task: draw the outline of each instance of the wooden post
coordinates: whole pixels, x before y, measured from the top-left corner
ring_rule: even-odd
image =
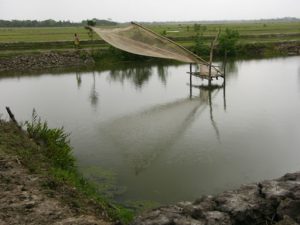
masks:
[[[6,106],[6,110],[8,113],[11,120],[11,122],[12,120],[14,124],[15,123],[18,128],[21,129],[21,125],[20,127],[19,125],[15,118],[14,114],[13,114],[8,106]]]
[[[192,97],[192,63],[190,63],[190,100]]]
[[[212,41],[211,44],[210,56],[209,65],[209,85],[211,85],[211,79],[212,81],[211,74],[211,68],[212,64],[213,54],[214,41]]]
[[[225,49],[224,61],[223,68],[224,66],[223,71],[223,80],[224,78],[223,83],[223,97],[224,111],[226,111],[226,106],[227,108],[226,103],[226,72],[227,56],[227,52]]]
[[[223,68],[223,73],[224,79],[225,81],[226,71],[227,57],[227,52],[225,49],[224,59]]]
[[[219,30],[215,38],[211,43],[210,55],[209,66],[209,85],[211,85],[211,81],[212,79],[211,74],[211,70],[213,57],[213,53],[214,47],[220,34],[220,30]]]
[[[223,87],[223,100],[224,110],[225,112],[227,107],[226,102],[226,81],[224,76]]]
[[[14,115],[11,111],[9,107],[6,107],[6,109],[8,113],[11,120],[15,123],[17,123],[16,119],[15,119]]]
[[[190,63],[190,85],[192,82],[192,63]]]

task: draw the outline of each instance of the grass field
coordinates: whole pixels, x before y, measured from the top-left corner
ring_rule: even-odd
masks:
[[[186,47],[190,47],[194,45],[194,40],[197,33],[202,34],[204,39],[207,44],[214,38],[219,29],[224,30],[227,28],[238,30],[240,34],[239,44],[275,42],[292,41],[300,41],[300,22],[290,22],[280,23],[255,23],[209,24],[201,24],[198,31],[194,31],[194,24],[145,24],[145,26],[158,33],[163,34]],[[74,48],[73,45],[74,32],[78,34],[82,43],[82,48],[90,48],[92,47],[101,48],[105,47],[105,45],[95,33],[94,39],[99,41],[93,44],[85,42],[90,40],[86,30],[82,27],[29,28],[0,28],[0,50],[2,50],[2,54],[6,53],[3,51],[15,51],[30,50],[65,49],[69,49]]]

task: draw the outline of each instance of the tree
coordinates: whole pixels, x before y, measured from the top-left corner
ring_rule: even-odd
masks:
[[[236,45],[238,41],[240,36],[238,31],[236,30],[232,30],[228,28],[226,28],[225,32],[220,35],[219,40],[219,50],[221,54],[225,54],[226,51],[228,55],[235,55],[236,51]]]
[[[197,33],[197,35],[195,39],[195,43],[194,52],[199,55],[209,55],[209,47],[204,43],[204,39],[202,33],[200,36],[199,33]]]
[[[195,32],[199,32],[201,27],[201,25],[199,24],[194,24],[194,30]]]
[[[93,42],[93,34],[94,34],[92,29],[89,27],[94,27],[96,25],[96,21],[94,20],[87,20],[87,26],[85,26],[85,29],[89,30],[88,31],[88,35]]]
[[[88,26],[92,26],[92,27],[96,25],[96,21],[94,20],[87,20],[87,24]]]

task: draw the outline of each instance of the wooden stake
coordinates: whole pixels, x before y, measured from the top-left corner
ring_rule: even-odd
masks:
[[[192,97],[192,65],[190,62],[190,100]]]
[[[10,118],[13,122],[17,124],[17,122],[15,118],[13,113],[11,111],[9,107],[6,107],[6,109],[8,113]]]
[[[219,30],[215,38],[211,43],[210,55],[209,66],[209,85],[211,85],[211,81],[212,79],[211,74],[211,70],[213,57],[213,53],[214,47],[217,41],[220,34],[220,30]]]
[[[226,72],[227,56],[227,52],[225,49],[224,59],[224,63],[223,68],[224,66],[223,70],[223,74],[225,80]]]

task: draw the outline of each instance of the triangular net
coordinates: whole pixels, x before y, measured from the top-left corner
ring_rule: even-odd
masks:
[[[117,48],[131,53],[146,56],[162,58],[171,59],[188,63],[209,64],[201,58],[185,48],[166,38],[157,34],[150,30],[138,24],[133,23],[128,26],[123,28],[105,29],[93,27],[92,28],[102,39]]]

